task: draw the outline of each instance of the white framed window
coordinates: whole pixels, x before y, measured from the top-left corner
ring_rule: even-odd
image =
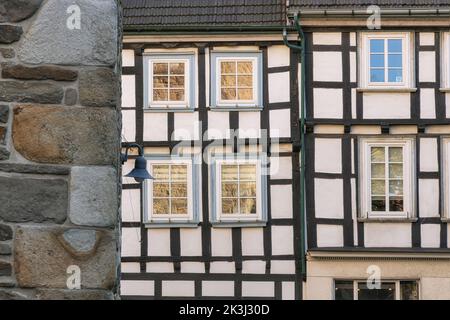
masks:
[[[262,108],[262,70],[261,53],[227,52],[213,52],[211,55],[211,84],[213,84],[211,89],[211,105],[214,107],[223,107],[228,108],[237,107],[258,108]]]
[[[442,46],[441,50],[442,54],[442,78],[441,80],[443,89],[450,89],[450,32],[446,32],[442,33]]]
[[[394,88],[403,89],[412,87],[414,82],[414,61],[414,51],[410,32],[395,32],[391,33],[381,32],[366,32],[361,34],[360,59],[360,86],[363,88],[372,88],[377,89]]]
[[[144,187],[144,197],[145,223],[153,223],[157,224],[166,223],[198,223],[199,219],[198,174],[199,171],[192,158],[178,158],[172,159],[169,157],[164,156],[148,158],[148,170],[154,179],[145,182]]]
[[[257,156],[249,158],[244,156],[231,156],[215,157],[212,159],[210,182],[212,202],[212,223],[241,223],[264,222],[267,220],[267,169],[265,165],[265,157]]]
[[[450,137],[443,137],[442,140],[441,151],[442,149],[442,170],[441,170],[443,185],[443,189],[444,197],[443,195],[444,212],[444,216],[446,219],[450,219]]]
[[[161,55],[146,55],[144,59],[145,61],[144,73],[145,87],[144,97],[147,109],[187,109],[194,108],[195,94],[194,54],[163,54]]]
[[[361,138],[360,143],[360,206],[361,210],[360,214],[362,218],[415,218],[415,203],[414,199],[415,185],[415,171],[414,142],[413,138],[404,138],[400,139],[386,138]]]
[[[381,281],[377,286],[369,287],[367,281],[351,280],[334,280],[334,300],[419,300],[419,282],[416,280],[391,280]]]

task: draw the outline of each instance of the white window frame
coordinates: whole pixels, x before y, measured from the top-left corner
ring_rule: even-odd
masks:
[[[218,57],[216,60],[216,104],[219,106],[251,106],[256,107],[258,100],[258,71],[258,59],[254,57],[239,57]],[[222,100],[221,89],[221,75],[222,77],[221,63],[221,62],[225,61],[251,61],[252,65],[253,82],[252,85],[253,96],[253,100],[238,100],[240,99],[232,100]]]
[[[159,223],[164,222],[168,223],[175,222],[194,222],[193,187],[194,189],[193,172],[193,159],[148,159],[147,167],[151,175],[152,173],[152,165],[162,164],[165,165],[175,165],[180,164],[187,165],[187,201],[188,215],[183,214],[163,216],[153,214],[153,184],[154,180],[147,180],[144,189],[144,206],[146,209],[145,223],[153,223],[151,222]]]
[[[441,172],[443,184],[443,190],[444,194],[443,199],[444,213],[443,218],[446,220],[450,220],[450,137],[442,137],[442,143],[441,147],[442,151],[442,159]]]
[[[384,279],[380,281],[382,282],[380,283],[394,283],[395,285],[395,300],[401,300],[401,282],[415,282],[417,283],[418,293],[418,300],[422,299],[421,298],[421,292],[420,281],[416,279],[408,279],[396,280]],[[335,279],[333,282],[333,300],[335,300],[335,294],[336,282],[340,281],[344,281],[353,282],[353,300],[358,301],[358,288],[360,283],[365,283],[368,281],[366,280],[353,280],[339,279]]]
[[[360,42],[361,44],[359,49],[360,53],[360,87],[368,89],[384,89],[388,88],[393,89],[413,89],[414,77],[414,46],[410,32],[363,32],[360,36]],[[370,82],[370,39],[403,39],[402,54],[403,82],[386,82],[374,82]],[[385,56],[387,49],[385,45]]]
[[[359,146],[360,148],[359,180],[360,190],[360,218],[367,219],[412,219],[416,217],[415,192],[416,188],[415,167],[415,143],[414,138],[410,137],[396,138],[382,138],[375,137],[371,138],[361,138]],[[370,148],[374,146],[388,147],[403,147],[403,191],[404,211],[396,213],[387,211],[383,212],[371,211],[371,186],[370,182],[371,172],[371,157]],[[386,203],[387,209],[390,203]]]
[[[442,69],[442,77],[441,81],[442,85],[442,89],[445,89],[450,90],[450,32],[446,32],[442,33],[442,49],[441,47],[442,56],[441,60],[442,66],[441,71]]]

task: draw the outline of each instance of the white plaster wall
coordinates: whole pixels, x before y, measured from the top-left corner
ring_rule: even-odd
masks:
[[[315,193],[315,216],[318,218],[343,218],[344,215],[343,210],[343,179],[324,179],[316,178],[314,187]]]
[[[234,296],[234,281],[202,281],[202,296],[223,297],[230,297]]]
[[[419,34],[420,40],[420,45],[423,46],[430,46],[434,45],[434,41],[435,35],[433,32],[422,32]]]
[[[234,262],[222,261],[214,261],[216,262],[211,262],[210,267],[210,273],[225,273],[223,274],[235,273],[235,264]]]
[[[427,172],[438,172],[438,143],[436,138],[420,138],[420,170]]]
[[[419,81],[422,82],[435,82],[436,80],[435,69],[435,52],[433,51],[422,51],[420,52],[419,53]]]
[[[245,274],[265,274],[266,270],[266,262],[261,260],[246,260],[248,261],[243,261],[242,266],[242,273]]]
[[[230,137],[229,112],[210,111],[208,114],[208,139],[224,139]]]
[[[122,75],[122,107],[128,108],[132,108],[136,107],[135,88],[135,76],[133,75]]]
[[[184,229],[180,229],[181,254],[183,256],[202,256],[202,233],[201,228],[186,228]]]
[[[195,282],[193,281],[162,281],[162,294],[163,296],[172,297],[191,297],[195,296]]]
[[[239,138],[259,138],[261,135],[260,131],[261,127],[260,112],[239,112]]]
[[[148,229],[148,256],[171,256],[170,245],[170,229]]]
[[[140,273],[140,263],[121,263],[121,272],[124,273]]]
[[[264,255],[263,228],[242,228],[242,253],[244,256],[249,255],[249,256],[256,255]]]
[[[154,281],[140,280],[121,280],[120,283],[120,289],[121,295],[126,296],[153,296],[154,294]]]
[[[397,119],[395,118],[403,119],[410,118],[410,93],[367,93],[367,92],[363,94],[363,117],[367,119]]]
[[[295,282],[282,282],[282,300],[295,300]]]
[[[357,80],[357,57],[356,52],[350,52],[350,82],[356,82]]]
[[[135,65],[134,58],[134,50],[122,50],[122,66],[125,67],[132,67]]]
[[[133,142],[135,141],[136,133],[136,117],[135,110],[122,110],[122,141],[125,142]]]
[[[342,154],[341,139],[319,138],[315,138],[315,172],[332,173],[342,173]]]
[[[174,113],[174,125],[173,140],[198,140],[201,133],[200,130],[201,130],[198,116],[198,112],[191,113]]]
[[[329,277],[308,277],[306,284],[306,291],[304,294],[306,300],[334,300],[334,285],[333,278]]]
[[[356,46],[356,32],[350,32],[350,46]]]
[[[274,260],[273,260],[271,262],[271,274],[295,274],[296,269],[295,262],[295,261]]]
[[[151,262],[146,264],[146,272],[151,273],[174,273],[174,267],[173,263],[167,262]]]
[[[433,277],[432,276],[428,277],[423,277],[421,280],[421,292],[423,300],[450,300],[450,278]]]
[[[446,111],[446,117],[449,118],[450,118],[450,93],[446,93],[445,95]]]
[[[168,139],[167,117],[167,113],[144,113],[144,126],[143,131],[144,141],[167,141]]]
[[[340,225],[331,225],[317,224],[317,247],[343,247],[343,227]]]
[[[421,247],[426,248],[439,248],[440,246],[440,234],[441,226],[438,224],[422,224],[421,227]]]
[[[290,101],[290,83],[289,72],[282,72],[280,73],[270,73],[268,76],[269,101],[269,103],[288,102]]]
[[[273,46],[269,46],[268,49],[268,66],[269,68],[276,67],[289,66],[290,64],[290,50],[287,46],[283,45],[275,45]]]
[[[440,217],[439,206],[439,179],[419,179],[419,217]]]
[[[342,36],[340,32],[314,32],[313,35],[313,44],[318,45],[340,45],[341,43]]]
[[[122,192],[121,202],[122,200],[121,209],[121,216],[122,222],[140,222],[140,190],[130,189],[124,189]]]
[[[434,119],[436,118],[435,105],[435,89],[429,88],[422,88],[424,89],[420,89],[420,117],[424,119]]]
[[[184,273],[205,273],[205,264],[200,262],[181,262],[181,272]]]
[[[291,157],[271,157],[270,160],[270,178],[273,179],[292,179],[292,161]]]
[[[270,110],[269,114],[270,136],[271,138],[278,137],[291,137],[290,109],[281,109],[279,110]]]
[[[313,59],[314,63],[313,70],[313,81],[342,81],[342,52],[319,52],[315,51],[317,52],[313,52]]]
[[[351,91],[351,103],[352,117],[354,120],[357,116],[357,101],[356,103],[357,92],[355,88],[352,88]]]
[[[212,228],[211,231],[212,253],[213,256],[232,256],[232,234],[231,229],[227,228]]]
[[[364,237],[366,247],[411,247],[411,223],[364,223]]]
[[[342,89],[335,89],[317,88],[313,88],[314,110],[314,118],[342,118],[343,114],[343,102]]]
[[[272,255],[286,255],[293,254],[294,250],[293,249],[293,244],[294,240],[293,233],[293,226],[272,226]]]
[[[292,218],[293,214],[293,210],[292,203],[293,203],[292,196],[292,185],[271,185],[271,211],[272,219]]]
[[[274,282],[265,282],[247,281],[243,281],[242,284],[242,296],[245,297],[273,297],[274,295]]]
[[[121,243],[121,253],[122,257],[139,257],[141,254],[141,248],[140,239],[141,237],[140,232],[140,228],[122,228]]]

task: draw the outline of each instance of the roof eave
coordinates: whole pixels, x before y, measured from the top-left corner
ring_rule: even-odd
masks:
[[[287,15],[291,17],[297,14],[301,17],[316,18],[346,18],[353,17],[351,18],[361,17],[359,18],[367,17],[373,14],[372,10],[368,12],[366,9],[314,9],[290,8]],[[381,8],[381,15],[384,17],[412,17],[416,18],[439,17],[450,17],[450,7],[446,8],[427,9],[415,8],[404,8],[400,9],[394,8]]]
[[[267,25],[263,26],[261,25],[239,26],[216,26],[218,25],[210,26],[171,26],[149,25],[124,25],[124,34],[158,34],[162,33],[167,34],[194,34],[215,33],[219,34],[224,33],[254,32],[258,33],[265,32],[280,32],[285,28],[290,29],[294,27],[283,25]]]

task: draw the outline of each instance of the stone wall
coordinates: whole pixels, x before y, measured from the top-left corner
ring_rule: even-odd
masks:
[[[1,0],[0,9],[0,299],[114,299],[117,285],[119,180],[120,120],[120,65],[119,52],[121,31],[119,25],[120,2],[115,0]],[[81,288],[77,289],[78,269]]]

